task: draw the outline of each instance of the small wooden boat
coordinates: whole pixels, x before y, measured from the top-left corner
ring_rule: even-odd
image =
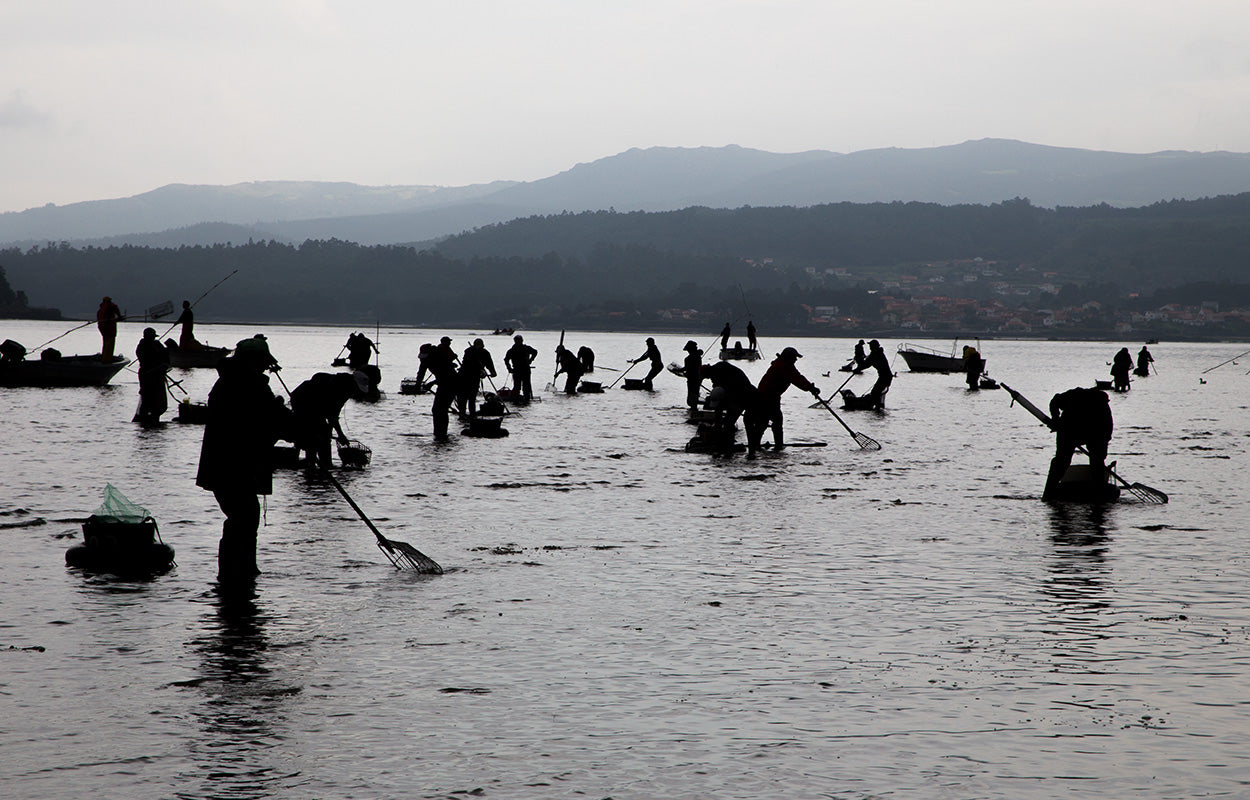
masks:
[[[719,355],[720,360],[739,360],[752,361],[759,360],[761,356],[757,349],[749,348],[745,348],[735,345],[735,347],[721,349]]]
[[[206,346],[199,349],[183,349],[172,339],[167,339],[165,345],[169,358],[171,367],[184,369],[201,368],[215,368],[222,358],[229,356],[232,351],[228,348]]]
[[[965,361],[962,355],[955,355],[956,341],[949,355],[932,348],[904,343],[899,345],[897,351],[903,358],[911,372],[939,373],[966,372]]]
[[[29,359],[17,361],[0,361],[0,386],[8,388],[25,387],[43,388],[92,387],[104,386],[118,372],[131,362],[123,356],[116,356],[110,361],[102,361],[100,355],[46,356],[50,351],[44,350],[45,356],[37,360]]]

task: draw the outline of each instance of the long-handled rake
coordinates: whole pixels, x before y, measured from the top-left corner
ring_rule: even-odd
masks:
[[[1143,502],[1154,504],[1167,504],[1169,499],[1167,494],[1159,490],[1137,482],[1129,483],[1119,475],[1111,468],[1107,466],[1106,471],[1123,487]],[[1049,428],[1053,430],[1054,426],[1053,420],[1048,415],[1017,391],[1000,381],[999,385],[1012,397],[1013,401],[1018,403]],[[1088,455],[1086,447],[1078,445],[1077,450],[1083,454]]]
[[[864,434],[852,430],[845,422],[832,408],[827,401],[822,399],[818,402],[825,407],[838,421],[845,428],[862,450],[881,450],[881,445],[879,442]]]
[[[386,538],[382,534],[340,483],[327,469],[322,473],[375,535],[379,549],[384,553],[396,569],[410,568],[422,574],[442,575],[444,571],[439,564],[406,542]]]

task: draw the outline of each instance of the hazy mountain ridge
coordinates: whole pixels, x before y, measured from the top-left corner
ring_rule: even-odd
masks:
[[[220,243],[264,236],[283,241],[336,238],[368,244],[419,243],[520,217],[607,209],[661,211],[697,206],[726,208],[910,201],[949,204],[991,204],[1024,196],[1040,207],[1107,205],[1132,208],[1172,199],[1197,199],[1250,191],[1250,153],[1172,151],[1141,155],[1038,145],[1011,140],[985,139],[948,146],[918,149],[885,148],[842,154],[826,151],[780,154],[735,146],[635,149],[574,167],[545,179],[522,183],[504,181],[461,187],[411,186],[372,187],[348,183],[277,181],[218,186],[171,185],[129,198],[85,202],[0,214],[0,243],[24,245],[54,241],[153,244],[206,244],[205,236],[217,235]],[[224,223],[213,230],[200,223]]]

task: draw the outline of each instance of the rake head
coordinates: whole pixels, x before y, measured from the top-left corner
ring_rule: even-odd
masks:
[[[441,575],[444,571],[439,564],[409,544],[404,542],[379,537],[377,543],[379,548],[397,569],[410,568],[421,574]]]

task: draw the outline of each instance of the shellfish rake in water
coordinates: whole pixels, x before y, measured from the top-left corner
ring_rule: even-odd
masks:
[[[438,563],[408,543],[386,538],[382,534],[334,476],[327,471],[323,473],[327,480],[331,483],[374,534],[377,540],[377,545],[396,569],[413,569],[419,573],[439,575],[443,574],[443,569]]]

